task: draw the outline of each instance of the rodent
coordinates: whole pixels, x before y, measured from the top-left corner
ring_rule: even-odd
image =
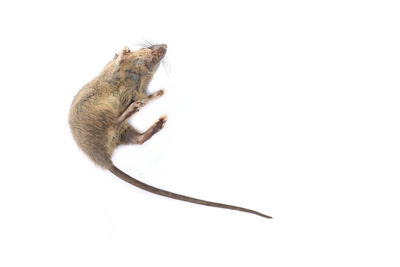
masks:
[[[126,47],[107,64],[100,74],[82,88],[74,98],[69,113],[69,123],[72,134],[77,144],[94,163],[104,169],[108,170],[121,179],[144,190],[170,198],[208,206],[230,209],[255,214],[267,218],[273,218],[253,210],[231,205],[207,201],[174,193],[151,186],[135,179],[114,166],[111,158],[114,150],[118,145],[133,144],[143,144],[164,127],[167,117],[162,115],[149,129],[141,133],[134,128],[127,122],[128,118],[137,112],[150,101],[159,98],[164,94],[164,90],[159,90],[151,94],[147,94],[147,87],[167,51],[167,44],[160,45],[153,45],[133,51]]]

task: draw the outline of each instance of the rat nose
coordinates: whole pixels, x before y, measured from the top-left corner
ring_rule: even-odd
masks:
[[[158,57],[163,57],[165,54],[167,50],[167,45],[165,44],[161,44],[159,45],[154,45],[152,48],[154,56],[155,54]]]

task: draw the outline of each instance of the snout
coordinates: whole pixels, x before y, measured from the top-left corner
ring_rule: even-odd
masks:
[[[155,71],[158,67],[160,62],[164,57],[166,53],[167,49],[167,45],[165,44],[161,44],[159,45],[151,45],[153,46],[146,48],[151,50],[151,51],[148,58],[147,56],[147,61],[146,63],[147,69],[151,71]]]
[[[161,44],[159,45],[154,45],[151,47],[153,56],[160,60],[164,57],[167,51],[167,45],[165,44]]]

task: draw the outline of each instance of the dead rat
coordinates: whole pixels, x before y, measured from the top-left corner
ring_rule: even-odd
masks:
[[[129,117],[136,113],[146,104],[162,96],[165,92],[161,89],[152,94],[147,94],[147,87],[167,51],[167,45],[153,45],[133,52],[125,47],[119,55],[115,55],[114,59],[107,64],[100,74],[81,89],[75,97],[72,103],[69,115],[69,123],[73,137],[80,148],[99,166],[108,170],[121,179],[144,190],[160,195],[171,198],[208,206],[230,209],[251,213],[267,218],[273,218],[269,216],[250,209],[197,199],[163,190],[149,185],[137,180],[115,167],[111,159],[114,150],[117,146],[127,144],[143,144],[163,128],[167,118],[166,116],[159,118],[149,129],[141,133],[134,128],[128,122]]]

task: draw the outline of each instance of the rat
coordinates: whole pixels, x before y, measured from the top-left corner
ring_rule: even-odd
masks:
[[[160,117],[150,128],[143,132],[136,130],[127,120],[149,102],[159,98],[164,94],[163,88],[151,94],[147,92],[148,85],[159,66],[167,51],[167,45],[161,44],[159,45],[151,45],[132,52],[127,46],[107,64],[97,77],[84,86],[77,94],[73,100],[69,115],[69,125],[74,139],[82,151],[98,166],[109,171],[121,179],[139,188],[162,196],[184,201],[203,205],[228,209],[251,213],[267,218],[273,218],[253,210],[236,206],[203,200],[178,194],[154,187],[138,180],[125,173],[114,165],[111,159],[113,152],[117,146],[131,144],[143,144],[163,128],[167,120],[167,116]]]

